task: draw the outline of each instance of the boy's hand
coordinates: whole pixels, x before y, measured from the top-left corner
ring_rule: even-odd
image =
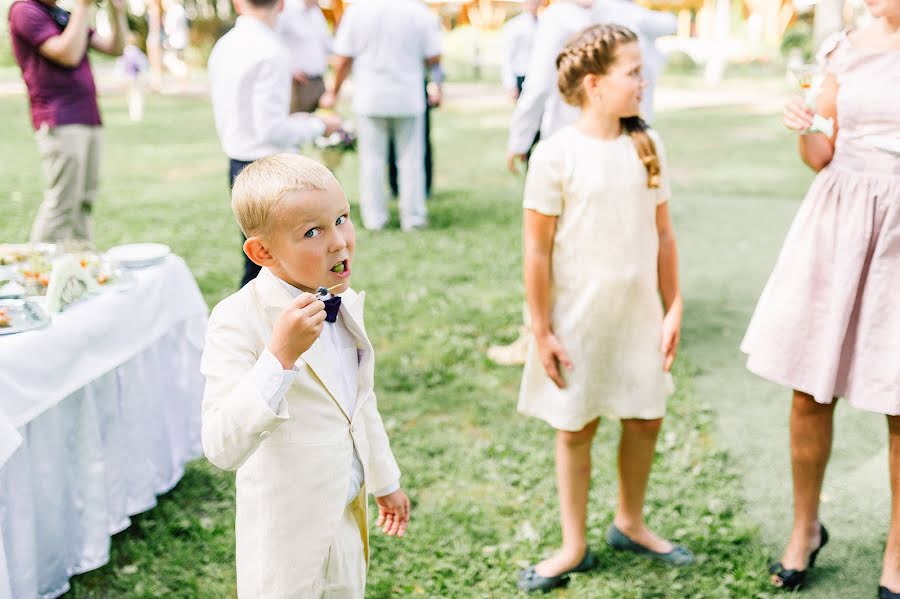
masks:
[[[682,317],[681,310],[672,309],[666,315],[663,321],[661,349],[665,356],[663,368],[665,372],[670,372],[676,356],[680,338],[681,321]]]
[[[397,491],[375,499],[379,509],[379,514],[376,526],[382,528],[382,532],[391,536],[403,537],[407,529],[410,516],[410,500],[402,490]]]
[[[279,360],[285,370],[291,370],[300,355],[309,349],[322,332],[326,315],[324,303],[310,293],[302,293],[283,310],[274,326],[272,338],[267,349]]]

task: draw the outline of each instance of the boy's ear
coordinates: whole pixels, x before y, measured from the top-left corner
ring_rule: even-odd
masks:
[[[262,267],[269,267],[273,265],[275,260],[260,237],[253,236],[245,240],[243,247],[244,252],[252,262]]]

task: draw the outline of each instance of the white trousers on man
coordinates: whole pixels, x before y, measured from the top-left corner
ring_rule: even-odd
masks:
[[[396,148],[401,228],[407,230],[427,225],[427,212],[425,200],[424,143],[424,114],[407,116],[385,117],[362,115],[358,117],[358,146],[360,166],[360,205],[363,226],[368,229],[380,229],[386,226],[389,220],[386,197],[385,180],[389,137],[393,135]]]

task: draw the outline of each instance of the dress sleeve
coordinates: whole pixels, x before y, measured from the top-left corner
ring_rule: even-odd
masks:
[[[830,35],[825,39],[816,55],[816,61],[825,72],[832,75],[837,76],[841,74],[843,70],[843,58],[847,43],[847,30]]]
[[[649,130],[648,133],[653,141],[655,146],[660,165],[660,183],[659,187],[653,190],[656,196],[656,204],[659,205],[668,201],[671,199],[671,181],[670,172],[665,145],[658,133],[654,130]]]
[[[524,194],[523,207],[548,216],[557,216],[561,214],[564,202],[563,179],[563,163],[558,148],[554,149],[545,142],[541,142],[536,147],[529,161]]]

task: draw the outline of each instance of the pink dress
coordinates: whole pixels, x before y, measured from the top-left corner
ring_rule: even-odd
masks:
[[[811,394],[818,403],[830,403],[833,397],[843,397],[858,408],[890,415],[900,415],[900,156],[870,146],[874,135],[900,139],[900,50],[876,52],[854,47],[844,32],[827,41],[821,54],[826,70],[837,78],[839,89],[837,99],[838,133],[833,161],[817,175],[796,216],[772,274],[762,294],[740,349],[748,354],[747,368],[765,379]]]

